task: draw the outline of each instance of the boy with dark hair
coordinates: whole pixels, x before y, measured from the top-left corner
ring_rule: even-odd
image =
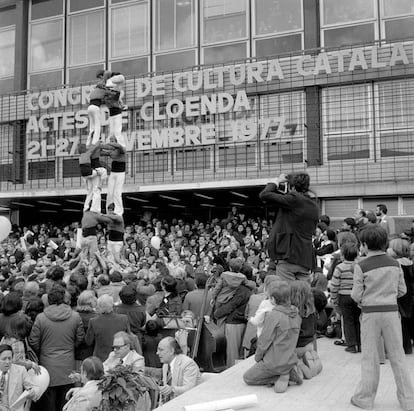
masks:
[[[256,362],[243,376],[245,382],[249,385],[266,385],[274,383],[274,388],[275,392],[280,393],[285,392],[290,381],[297,383],[298,385],[302,384],[302,376],[297,366],[298,359],[296,353],[296,345],[300,331],[301,319],[298,313],[298,309],[291,305],[290,296],[291,291],[288,283],[280,280],[277,287],[273,287],[270,295],[270,299],[274,306],[273,310],[266,314],[264,322],[263,330],[257,341],[257,347],[255,355]]]
[[[405,411],[414,410],[414,389],[405,363],[402,339],[401,323],[399,317],[397,299],[406,293],[403,271],[397,261],[385,253],[388,242],[387,233],[381,226],[368,226],[360,233],[361,251],[367,257],[354,266],[354,282],[351,297],[361,308],[362,313],[361,322],[361,339],[362,347],[361,380],[351,400],[352,404],[360,408],[367,409],[373,408],[380,375],[380,361],[377,343],[381,336],[384,341],[393,372],[397,388],[397,396],[401,406]]]

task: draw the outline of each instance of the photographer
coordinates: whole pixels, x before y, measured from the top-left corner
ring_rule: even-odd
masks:
[[[275,183],[268,183],[260,194],[260,199],[267,204],[275,207],[276,213],[275,222],[272,227],[267,244],[269,256],[276,264],[276,274],[283,280],[309,280],[309,271],[314,269],[316,260],[312,244],[312,235],[315,230],[319,215],[319,211],[316,201],[309,194],[309,187],[310,179],[309,174],[302,172],[288,174],[290,175],[281,174]]]

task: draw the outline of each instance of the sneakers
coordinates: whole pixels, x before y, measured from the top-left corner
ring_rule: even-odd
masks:
[[[287,389],[289,384],[289,380],[290,374],[287,374],[279,376],[274,385],[274,389],[275,393],[284,393]]]
[[[315,350],[310,350],[312,351],[307,351],[304,356],[303,359],[304,364],[309,368],[312,373],[313,377],[319,374],[322,370],[322,364],[318,354]]]
[[[298,362],[298,366],[301,370],[303,374],[305,379],[310,379],[313,377],[313,373],[311,369],[306,365],[302,359],[301,358]]]
[[[301,385],[303,382],[303,374],[301,370],[298,366],[295,365],[291,370],[289,374],[289,382],[292,382],[298,385]]]
[[[358,349],[356,345],[351,345],[353,346],[349,346],[345,348],[345,351],[351,353],[358,353]]]
[[[362,404],[358,404],[354,397],[351,397],[350,401],[353,406],[363,409],[372,410],[373,408],[374,407],[364,406],[360,405]]]

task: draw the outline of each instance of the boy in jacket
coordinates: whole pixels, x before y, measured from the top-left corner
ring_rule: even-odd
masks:
[[[398,261],[389,256],[385,252],[388,242],[387,232],[381,227],[373,225],[364,229],[360,234],[361,250],[367,257],[354,266],[354,282],[351,297],[360,307],[362,312],[361,323],[361,347],[362,351],[361,372],[361,380],[351,400],[354,406],[364,409],[373,409],[380,376],[380,361],[377,342],[382,335],[391,365],[397,388],[397,397],[403,410],[407,411],[414,410],[414,390],[409,373],[406,366],[402,340],[402,332],[398,309],[397,298],[403,296],[407,290],[402,269]]]

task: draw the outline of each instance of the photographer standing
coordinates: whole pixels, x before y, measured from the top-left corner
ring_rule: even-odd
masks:
[[[310,178],[308,174],[303,172],[288,174],[290,175],[281,174],[275,183],[268,183],[260,194],[260,199],[267,204],[275,206],[276,212],[275,222],[272,227],[267,244],[269,256],[276,264],[276,274],[283,280],[309,280],[309,271],[314,269],[316,260],[312,244],[312,236],[315,230],[319,215],[318,203],[309,195],[309,188]]]

